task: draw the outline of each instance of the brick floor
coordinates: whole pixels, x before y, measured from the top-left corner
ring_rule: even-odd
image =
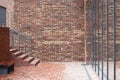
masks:
[[[62,80],[63,76],[62,74],[63,74],[64,67],[65,66],[60,63],[49,63],[43,62],[45,63],[41,63],[35,67],[36,66],[15,66],[15,72],[10,74],[11,75],[5,76],[0,76],[0,80]]]
[[[10,74],[7,76],[0,76],[0,80],[89,80],[89,78],[87,74],[86,75],[86,70],[84,68],[82,64],[81,66],[81,62],[41,62],[39,65],[35,66],[30,66],[20,63],[18,65],[18,61],[16,66],[15,64],[15,72]],[[96,77],[95,80],[97,80]],[[93,75],[92,76],[93,78]]]
[[[7,76],[0,75],[0,80],[92,80],[90,79],[95,80],[99,80],[96,74],[93,70],[89,65],[84,65],[80,62],[42,62],[36,66],[29,66],[25,64],[20,63],[22,62],[17,62],[17,64],[15,66],[15,72],[10,74]],[[116,80],[119,80],[119,77],[118,76],[120,72],[118,72],[120,69],[120,65],[117,64],[117,68],[118,67],[117,70],[117,77],[118,79]],[[113,65],[111,62],[110,66],[111,64],[110,70],[114,69],[113,68],[112,65]],[[111,77],[110,80],[114,80],[112,78],[113,74],[110,73]]]

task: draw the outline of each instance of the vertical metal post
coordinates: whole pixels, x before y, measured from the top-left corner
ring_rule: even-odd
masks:
[[[24,52],[26,55],[26,37],[24,35]]]
[[[113,53],[114,57],[114,80],[116,80],[116,0],[113,0],[113,26],[114,34],[113,32],[114,38],[114,43],[113,46],[114,44],[114,49]]]
[[[94,45],[95,41],[95,28],[94,30],[95,26],[95,14],[94,16],[95,12],[94,10],[95,6],[94,1],[92,1],[92,32],[93,40],[92,38],[93,51],[93,62],[94,66],[93,66],[95,69],[95,43]]]
[[[94,5],[92,0],[91,3],[92,9],[91,7],[92,11],[92,19],[91,17],[92,21],[92,27],[91,25],[92,29],[92,49],[93,61],[93,69],[95,67],[94,58],[95,57],[94,52],[95,48],[94,50],[94,21],[93,23],[94,19],[94,10],[93,12],[94,8]]]
[[[20,34],[18,34],[18,49],[20,53]]]
[[[95,73],[96,71],[96,46],[97,48],[96,43],[96,0],[94,2],[94,17],[95,15],[94,20],[95,24],[94,25],[94,50],[95,58],[94,56],[95,60]]]
[[[92,23],[93,19],[93,14],[92,10],[93,8],[92,1],[90,0],[90,17],[89,15],[91,22],[90,20],[91,33],[91,52],[92,64],[92,69],[94,66],[94,53],[93,40],[94,36],[93,38],[93,21]]]
[[[90,64],[92,65],[93,64],[92,59],[92,32],[91,23],[90,19],[91,21],[91,2],[92,1],[88,0],[88,9],[89,7],[88,14],[89,21],[90,31],[90,47],[91,45],[90,50]]]
[[[24,37],[21,33],[21,52],[24,52]]]
[[[10,47],[12,47],[12,32],[10,28]]]
[[[92,56],[93,60],[93,69],[95,65],[94,64],[94,5],[92,0],[91,1],[91,8],[92,12],[91,17],[92,15],[91,19],[92,21],[91,22],[92,26],[91,24],[92,32],[91,30],[92,34],[92,52],[93,58]]]
[[[104,64],[103,62],[104,60],[103,61],[104,58],[104,51],[103,46],[104,48],[104,42],[103,44],[104,40],[104,36],[103,38],[104,32],[104,24],[103,26],[104,22],[103,24],[104,19],[104,15],[103,2],[105,0],[102,0],[101,3],[101,8],[102,12],[101,10],[102,15],[101,13],[102,20],[102,24],[101,22],[102,26],[102,34],[101,32],[102,36],[102,47],[101,45],[102,49],[102,80],[103,80],[104,75],[103,77]]]
[[[32,39],[30,39],[30,55],[32,55]]]
[[[99,21],[100,23],[99,16],[100,15],[99,12],[100,12],[99,9],[99,0],[98,0],[97,5],[98,3],[98,77],[100,74],[100,54],[99,56],[100,52],[100,45],[99,40],[100,42],[99,37],[100,37],[99,33],[100,27],[99,29],[100,26]]]
[[[94,42],[94,21],[93,23],[94,19],[94,10],[93,12],[94,8],[94,4],[93,1],[91,1],[92,5],[92,19],[91,17],[92,21],[92,27],[91,25],[92,29],[92,32],[91,30],[92,34],[92,48],[93,60],[93,69],[95,66],[95,55]]]
[[[109,33],[108,35],[109,31],[109,21],[108,23],[109,18],[108,11],[109,11],[108,4],[108,0],[106,0],[106,52],[107,64],[107,80],[109,80],[109,57],[108,53],[109,47],[109,40],[108,42],[109,38]]]
[[[88,15],[89,19],[90,31],[90,47],[91,45],[90,50],[90,62],[92,66],[92,42],[91,29],[91,20],[90,22],[91,18],[90,15],[91,17],[91,1],[90,0],[88,1],[89,7],[89,14]]]
[[[11,43],[12,41],[12,48],[14,48],[14,32],[15,31],[11,30],[11,35],[12,39]]]
[[[90,16],[90,0],[88,0],[88,15],[87,15],[89,23],[90,29],[90,35],[91,33],[91,29],[90,18],[91,14]],[[90,46],[90,50],[89,58],[89,62],[90,66],[92,63],[92,59],[91,54],[92,56],[91,48]],[[91,35],[90,37],[90,44],[91,46]]]
[[[90,52],[92,60],[91,59],[92,65],[92,67],[95,67],[95,72],[96,70],[96,63],[98,62],[98,76],[100,76],[100,55],[102,59],[101,58],[102,63],[101,61],[102,65],[102,72],[101,74],[102,80],[104,79],[104,73],[103,75],[104,71],[103,73],[104,69],[104,47],[106,44],[106,54],[107,64],[106,62],[107,66],[107,80],[109,80],[109,52],[108,54],[109,50],[109,7],[108,2],[110,1],[106,0],[106,37],[105,41],[106,39],[106,43],[104,46],[104,34],[105,36],[104,31],[104,12],[105,14],[104,9],[104,0],[97,0],[97,4],[96,1],[93,3],[93,0],[89,0],[89,11],[90,10],[93,10],[95,11],[91,13],[90,11],[89,12],[89,14],[87,15],[90,15],[89,18],[91,21],[89,21],[89,24],[91,28],[91,52]],[[114,60],[114,80],[116,80],[116,0],[113,0],[113,28],[114,32],[113,33],[114,37],[113,37],[114,42],[113,46],[114,46],[113,52]],[[96,52],[96,41],[97,41],[97,55]],[[96,54],[97,56],[98,61],[96,62]],[[98,33],[96,37],[96,30],[98,30],[97,33]],[[96,27],[97,24],[97,29]],[[97,23],[96,21],[97,19]],[[101,34],[100,32],[101,30]],[[101,40],[100,38],[101,36]],[[98,40],[96,40],[97,38]],[[101,46],[100,44],[101,42]],[[100,54],[101,52],[101,56]],[[94,64],[95,62],[95,66]]]

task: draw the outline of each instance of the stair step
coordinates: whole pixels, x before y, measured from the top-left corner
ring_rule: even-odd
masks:
[[[11,53],[17,52],[19,50],[15,49],[12,49],[12,48],[8,51]]]
[[[23,53],[18,51],[12,54],[16,56],[16,57],[22,55]]]
[[[36,66],[40,61],[40,59],[35,59],[29,64],[32,65]]]
[[[12,48],[8,51],[13,51],[18,49],[14,49]]]
[[[32,57],[26,57],[28,58],[24,59],[25,62],[29,62],[29,63],[35,59]]]
[[[23,54],[18,57],[20,59],[26,59],[28,56],[28,54]]]

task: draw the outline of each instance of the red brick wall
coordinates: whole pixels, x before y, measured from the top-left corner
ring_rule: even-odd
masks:
[[[84,4],[83,0],[15,0],[15,9],[14,7],[15,13],[14,17],[15,21],[15,27],[22,32],[24,32],[28,34],[28,35],[32,35],[34,47],[33,50],[34,56],[40,57],[42,61],[66,61],[81,60],[81,56],[85,55],[84,54]]]
[[[11,27],[13,24],[14,17],[13,19],[14,11],[14,0],[0,0],[0,6],[7,8],[6,9],[6,25],[7,27]]]

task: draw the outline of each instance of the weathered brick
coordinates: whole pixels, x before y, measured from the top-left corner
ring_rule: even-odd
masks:
[[[14,28],[18,30],[22,33],[27,33],[27,34],[32,36],[33,40],[33,56],[39,57],[44,61],[68,61],[77,60],[75,59],[76,57],[78,61],[79,60],[82,58],[80,56],[84,54],[84,0],[14,0]],[[9,0],[5,0],[3,1],[7,1]]]

